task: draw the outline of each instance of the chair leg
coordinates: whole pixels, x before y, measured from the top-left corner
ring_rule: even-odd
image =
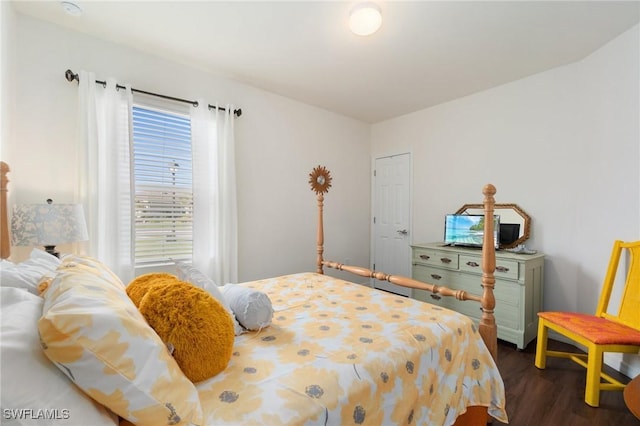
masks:
[[[539,320],[538,326],[537,341],[536,345],[535,366],[540,369],[546,369],[546,355],[547,349],[548,329],[545,325],[545,321],[541,318]]]
[[[588,352],[587,371],[585,391],[585,402],[592,407],[599,407],[600,383],[600,377],[602,369],[603,357],[603,353],[597,345],[588,346]]]

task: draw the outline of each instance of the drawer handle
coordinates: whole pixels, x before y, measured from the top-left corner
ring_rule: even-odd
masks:
[[[431,278],[433,278],[435,280],[439,280],[443,277],[437,274],[431,274]]]
[[[449,258],[442,258],[439,260],[443,263],[447,264],[451,263],[452,260]]]
[[[432,294],[430,294],[430,297],[435,300],[440,300],[441,298],[442,297],[438,294],[439,290],[439,286],[435,286],[435,284],[432,289]],[[432,277],[437,276],[437,275],[433,274]]]
[[[431,257],[430,256],[423,254],[418,256],[421,258],[419,259],[427,260]]]
[[[468,266],[472,267],[476,267],[480,266],[479,264],[473,261],[470,261],[466,263]]]
[[[502,266],[496,266],[496,271],[501,272],[508,272],[509,270],[509,268]]]

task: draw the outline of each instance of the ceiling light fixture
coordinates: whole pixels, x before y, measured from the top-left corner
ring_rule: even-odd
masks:
[[[72,2],[67,1],[63,1],[62,0],[61,5],[64,11],[68,14],[75,17],[78,17],[82,15],[82,9],[76,4]]]
[[[382,19],[381,10],[379,6],[371,2],[364,2],[356,5],[351,9],[349,20],[349,25],[352,32],[357,35],[366,36],[373,34],[381,27]]]

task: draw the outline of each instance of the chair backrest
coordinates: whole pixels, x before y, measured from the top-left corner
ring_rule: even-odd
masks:
[[[640,241],[632,242],[625,242],[617,240],[614,244],[603,287],[596,312],[596,315],[609,319],[636,329],[640,330]],[[628,252],[628,268],[618,312],[612,312],[608,308],[617,272],[618,272],[620,260],[624,252]]]

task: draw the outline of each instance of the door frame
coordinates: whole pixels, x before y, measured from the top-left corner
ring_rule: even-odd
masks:
[[[410,150],[390,154],[377,155],[371,159],[371,167],[370,192],[371,196],[370,227],[370,260],[369,269],[374,270],[375,254],[376,243],[374,218],[375,214],[376,200],[375,174],[376,160],[384,158],[408,154],[409,156],[409,195],[408,199],[409,219],[409,245],[414,244],[413,235],[413,152]],[[409,271],[411,271],[412,261],[411,255],[409,255],[407,261]],[[370,278],[368,286],[374,289],[374,278]]]

